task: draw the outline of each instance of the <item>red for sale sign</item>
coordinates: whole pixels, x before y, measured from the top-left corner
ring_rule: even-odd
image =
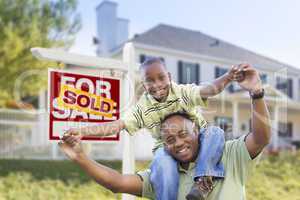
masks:
[[[66,130],[73,128],[80,128],[86,126],[90,126],[99,125],[100,123],[112,121],[119,119],[120,97],[120,81],[119,79],[80,74],[57,70],[49,69],[49,81],[48,85],[49,97],[49,136],[50,140],[59,140]],[[85,140],[119,140],[119,134],[107,137],[86,136],[81,139]]]

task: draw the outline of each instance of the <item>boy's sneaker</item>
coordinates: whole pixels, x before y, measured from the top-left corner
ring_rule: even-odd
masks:
[[[186,200],[205,200],[210,192],[212,191],[212,187],[213,185],[211,177],[204,177],[202,178],[197,180],[194,184],[192,188],[188,194],[187,193]],[[208,178],[209,180],[206,179]]]

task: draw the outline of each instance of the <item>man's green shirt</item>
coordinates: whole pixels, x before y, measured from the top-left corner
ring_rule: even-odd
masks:
[[[225,146],[221,161],[223,162],[225,170],[225,177],[226,178],[214,181],[214,188],[212,192],[208,196],[207,200],[246,200],[245,186],[247,179],[255,164],[258,160],[260,156],[258,156],[254,159],[251,158],[245,144],[245,136],[243,136],[238,139],[227,141],[225,144]],[[180,179],[178,196],[177,200],[185,200],[185,197],[191,188],[194,183],[193,179],[195,170],[195,164],[191,163],[188,170],[185,170],[179,167]],[[146,170],[138,173],[143,179],[143,196],[150,199],[155,199],[154,192],[149,180],[150,174],[150,170]]]

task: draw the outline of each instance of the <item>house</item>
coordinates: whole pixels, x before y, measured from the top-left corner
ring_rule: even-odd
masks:
[[[134,44],[136,62],[141,63],[148,57],[159,57],[163,59],[174,81],[185,84],[189,83],[202,84],[211,81],[225,73],[233,65],[246,61],[258,69],[265,88],[265,99],[269,108],[272,122],[272,141],[268,149],[295,148],[300,142],[300,69],[240,47],[196,30],[192,30],[165,24],[159,24],[142,33],[136,35],[128,40],[128,30],[129,20],[117,17],[117,4],[109,1],[104,1],[96,8],[97,16],[97,55],[102,56],[122,59],[122,47],[125,42],[130,41]],[[20,158],[57,159],[63,158],[63,154],[57,149],[57,144],[49,142],[48,137],[47,116],[40,113],[24,113],[20,111],[14,111],[0,110],[0,125],[3,129],[1,138],[12,142],[3,144],[0,149],[0,157]],[[226,138],[234,138],[251,131],[250,111],[251,107],[249,95],[234,84],[217,96],[210,99],[208,108],[202,109],[203,114],[209,123],[220,126],[224,129]],[[105,142],[91,143],[87,146],[92,157],[98,159],[122,159],[123,140],[117,142]],[[151,159],[152,155],[153,140],[147,130],[140,130],[134,137],[134,150],[137,159]],[[94,67],[89,68],[77,66],[68,66],[69,70],[81,71],[87,73],[94,73],[101,70]],[[39,100],[40,108],[46,108],[46,96],[42,91]],[[28,137],[19,137],[25,133]],[[111,72],[104,72],[110,75]]]
[[[136,61],[142,63],[147,57],[159,57],[165,62],[168,69],[171,72],[173,81],[184,84],[191,83],[202,84],[206,82],[211,81],[225,73],[232,65],[244,62],[251,63],[254,67],[258,69],[265,88],[266,94],[265,99],[271,114],[273,137],[269,148],[291,148],[300,141],[300,124],[298,123],[300,119],[300,69],[275,60],[222,40],[208,35],[196,30],[192,30],[165,24],[159,24],[140,34],[136,34],[133,38],[129,39],[134,45],[136,52]],[[250,131],[250,110],[251,106],[249,96],[246,92],[241,90],[237,85],[233,84],[221,94],[211,100],[207,109],[202,110],[206,119],[211,123],[220,126],[225,130],[227,138],[237,137]],[[106,54],[99,54],[99,56],[109,56],[114,58],[121,59],[122,55],[122,42],[105,50]],[[107,11],[106,7],[113,8],[116,15],[117,5],[105,0],[98,7],[97,12],[102,12]],[[98,36],[101,38],[103,33],[114,31],[109,27],[105,27],[105,24],[101,24],[102,29]]]

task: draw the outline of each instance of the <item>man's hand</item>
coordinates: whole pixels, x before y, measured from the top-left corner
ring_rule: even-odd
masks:
[[[83,150],[81,146],[81,142],[79,138],[75,136],[70,135],[68,136],[64,135],[62,139],[58,144],[60,148],[70,159],[74,161],[78,159],[78,158],[84,154]]]
[[[262,85],[260,77],[258,71],[250,65],[248,64],[241,64],[239,65],[238,66],[238,73],[243,73],[244,75],[244,77],[239,81],[238,82],[241,87],[246,90],[250,92],[250,93],[254,93],[258,91],[261,91],[262,87]]]
[[[72,129],[68,129],[67,132],[66,130],[62,138],[60,138],[64,141],[68,139],[67,143],[68,142],[70,144],[72,144],[68,141],[70,140],[75,141],[76,138],[77,141],[82,139],[83,136],[82,131],[81,129],[77,128],[70,128]]]

